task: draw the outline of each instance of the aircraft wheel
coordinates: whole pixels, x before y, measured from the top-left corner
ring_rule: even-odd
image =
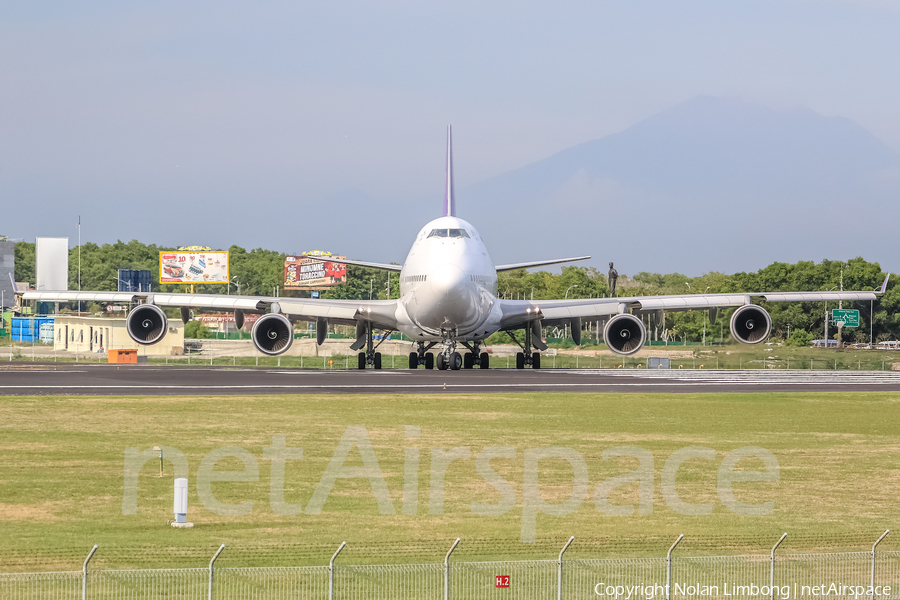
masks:
[[[425,353],[425,369],[429,370],[433,370],[435,365],[434,362],[434,353]]]
[[[461,370],[463,363],[462,355],[458,352],[454,352],[450,354],[449,364],[450,369],[455,370]]]
[[[379,371],[382,367],[382,354],[376,352],[374,355],[374,368]]]
[[[358,355],[358,369],[363,370],[366,368],[366,356],[364,352],[360,352]]]
[[[489,354],[485,352],[484,352],[480,354],[480,368],[483,369],[488,369],[489,367]]]
[[[444,355],[445,354],[441,353],[437,355],[436,360],[438,370],[446,370],[448,366]]]
[[[525,368],[525,358],[524,353],[520,352],[516,354],[516,369],[520,369],[520,370]]]
[[[463,365],[465,369],[472,369],[474,366],[474,354],[470,353],[465,353],[463,357]]]
[[[532,369],[540,369],[541,367],[541,357],[540,353],[533,353],[532,356]]]
[[[418,354],[415,352],[411,352],[409,355],[409,369],[417,369],[419,365],[418,358]]]

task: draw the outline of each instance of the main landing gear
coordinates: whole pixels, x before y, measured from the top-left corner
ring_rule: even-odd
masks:
[[[540,335],[540,325],[538,321],[526,324],[524,329],[525,333],[525,339],[524,344],[519,342],[510,330],[506,330],[506,332],[514,342],[521,347],[523,351],[516,354],[516,369],[524,369],[526,365],[531,366],[532,370],[541,368],[541,353],[532,351],[532,346],[545,351],[548,347],[542,341]]]
[[[435,355],[427,352],[427,351],[436,345],[436,342],[431,342],[426,346],[426,342],[417,342],[417,351],[409,353],[409,369],[417,369],[419,365],[424,365],[425,368],[429,370],[433,369],[435,365]]]
[[[363,370],[370,366],[377,370],[381,370],[382,366],[382,354],[376,351],[379,346],[384,342],[392,331],[385,331],[376,345],[374,342],[373,325],[370,321],[364,324],[365,330],[365,342],[366,350],[358,353],[358,369]],[[357,342],[350,347],[358,350],[361,340],[357,338]]]
[[[428,351],[440,342],[434,342],[428,343],[418,342],[417,351],[409,353],[409,369],[417,369],[421,364],[427,369],[433,369],[436,365],[439,370],[449,370],[472,369],[477,366],[483,369],[489,368],[489,355],[485,352],[481,352],[481,342],[458,342],[470,351],[462,354],[456,350],[456,343],[451,335],[445,333],[445,338],[441,343],[443,347],[442,351],[436,354],[428,353]]]

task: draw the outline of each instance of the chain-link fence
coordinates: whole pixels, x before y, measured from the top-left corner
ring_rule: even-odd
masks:
[[[618,600],[717,598],[731,600],[793,599],[821,597],[851,600],[900,598],[900,551],[822,553],[771,555],[687,557],[673,555],[670,563],[664,558],[565,559],[458,562],[448,560],[441,564],[347,565],[300,567],[214,567],[214,559],[208,568],[130,570],[89,570],[67,572],[0,574],[0,597],[4,600],[61,600],[66,599],[121,600],[165,599],[186,600],[316,600],[395,600],[442,599],[475,600],[494,597],[509,600],[533,600],[607,598]]]

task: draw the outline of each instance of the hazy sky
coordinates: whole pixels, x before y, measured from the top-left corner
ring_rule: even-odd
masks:
[[[808,107],[820,113],[851,118],[900,151],[900,2],[804,0],[750,1],[428,2],[45,2],[37,1],[0,4],[0,233],[32,241],[36,235],[76,237],[74,222],[82,214],[84,240],[100,242],[134,239],[154,243],[262,246],[290,252],[309,248],[271,243],[270,229],[285,226],[282,215],[293,206],[299,216],[323,212],[342,226],[335,242],[361,256],[358,238],[367,231],[367,215],[344,215],[327,198],[354,190],[382,200],[372,209],[420,214],[422,223],[436,215],[442,192],[445,125],[454,123],[458,189],[547,156],[569,146],[608,135],[697,94],[739,97],[781,108]],[[460,212],[477,224],[477,210],[459,197]],[[146,211],[163,211],[163,220],[143,221]],[[320,220],[296,218],[298,232]],[[407,246],[415,231],[396,232]],[[371,260],[403,259],[375,254]]]

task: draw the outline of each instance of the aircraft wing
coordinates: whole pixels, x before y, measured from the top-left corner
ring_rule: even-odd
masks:
[[[315,320],[323,317],[333,324],[354,325],[359,321],[371,321],[379,327],[397,329],[396,311],[398,300],[341,300],[202,294],[141,292],[65,291],[52,292],[38,291],[28,291],[19,295],[25,300],[35,300],[43,302],[94,302],[151,303],[161,307],[177,307],[229,311],[239,310],[248,313],[280,312],[295,320]]]
[[[583,256],[579,257],[575,257],[559,259],[554,259],[538,261],[500,265],[496,266],[495,269],[498,273],[501,272],[519,269],[525,269],[543,266],[553,265],[568,262],[578,261],[590,259],[590,256]]]
[[[585,321],[594,321],[620,313],[661,311],[670,312],[736,307],[751,303],[754,297],[770,302],[857,301],[873,301],[886,290],[887,277],[881,288],[873,291],[772,292],[670,295],[658,296],[637,296],[610,298],[558,300],[500,300],[502,314],[501,327],[506,329],[523,327],[528,322],[540,319],[543,325],[560,325],[578,319]]]
[[[389,271],[398,272],[402,271],[402,265],[371,262],[353,260],[343,259],[338,259],[330,257],[324,258],[326,257],[320,258],[316,257],[317,260],[321,260],[323,262],[331,262],[341,264],[357,266]]]

